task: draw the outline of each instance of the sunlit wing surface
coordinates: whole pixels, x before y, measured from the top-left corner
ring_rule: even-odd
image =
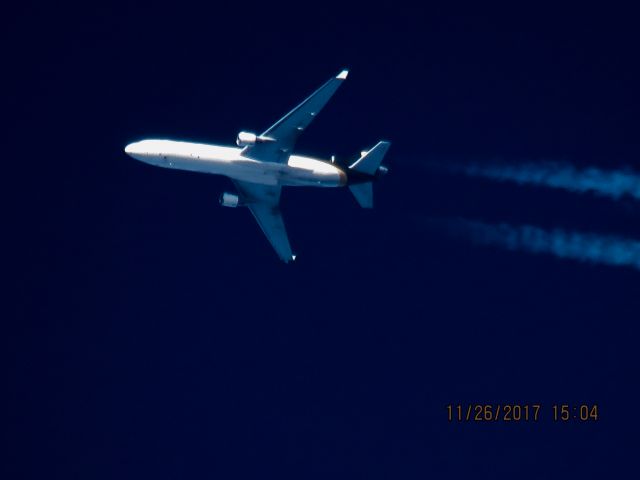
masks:
[[[243,156],[258,160],[276,162],[286,162],[299,136],[303,132],[329,100],[347,77],[348,71],[344,70],[328,81],[300,104],[262,134],[261,137],[267,137],[274,140],[245,147],[241,152]]]
[[[267,238],[279,256],[283,261],[288,262],[295,259],[295,255],[293,255],[284,223],[279,206],[279,202],[281,190],[281,186],[270,186],[233,180],[242,200],[250,210]]]

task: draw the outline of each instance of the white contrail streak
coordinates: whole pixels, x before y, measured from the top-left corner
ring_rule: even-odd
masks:
[[[640,241],[621,237],[610,236],[559,229],[546,230],[535,226],[527,225],[516,226],[503,223],[493,224],[462,219],[445,222],[449,229],[449,233],[467,238],[477,244],[501,247],[513,251],[522,251],[537,254],[550,254],[560,258],[571,259],[598,264],[617,266],[627,266],[640,270]]]
[[[507,181],[516,183],[543,186],[581,193],[590,192],[597,195],[618,199],[624,195],[628,195],[640,201],[640,174],[630,169],[605,170],[593,167],[580,169],[568,163],[546,162],[539,163],[509,164],[500,164],[496,163],[488,164],[473,163],[458,165],[445,165],[441,163],[431,163],[429,166],[455,173],[461,173],[469,176],[486,178],[498,181]]]

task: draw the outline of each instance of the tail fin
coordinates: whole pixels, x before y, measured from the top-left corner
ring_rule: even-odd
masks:
[[[373,190],[372,181],[379,172],[386,173],[386,169],[381,167],[381,163],[387,151],[390,146],[390,142],[385,141],[381,141],[368,151],[362,152],[361,157],[355,162],[348,169],[372,178],[360,183],[356,183],[349,185],[351,191],[359,205],[363,208],[373,208]]]

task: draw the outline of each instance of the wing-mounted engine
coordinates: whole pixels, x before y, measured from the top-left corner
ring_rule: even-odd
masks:
[[[220,195],[219,202],[221,206],[233,208],[240,206],[244,206],[244,203],[240,199],[238,195],[226,192],[225,192]]]
[[[246,132],[242,131],[237,136],[236,144],[241,147],[251,146],[258,143],[275,142],[275,139],[270,137],[260,135],[260,136],[250,132]]]

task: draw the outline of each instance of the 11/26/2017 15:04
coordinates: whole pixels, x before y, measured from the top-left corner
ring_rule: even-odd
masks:
[[[489,422],[493,421],[512,422],[550,420],[557,422],[567,422],[571,421],[586,422],[598,421],[599,415],[598,404],[580,404],[576,405],[564,404],[554,404],[549,408],[539,404],[530,404],[448,404],[446,408],[448,422]]]

